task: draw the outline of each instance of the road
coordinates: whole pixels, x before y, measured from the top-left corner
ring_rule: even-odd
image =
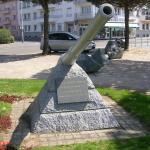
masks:
[[[34,54],[41,53],[40,47],[40,43],[38,42],[23,42],[25,43],[19,42],[15,42],[15,43],[0,45],[0,55],[19,55]]]
[[[22,55],[33,54],[37,54],[43,52],[40,49],[40,42],[23,42],[25,43],[19,42],[14,42],[16,43],[8,44],[0,45],[0,55]],[[105,47],[107,42],[106,40],[101,40],[103,41],[96,41],[97,48],[103,48]]]

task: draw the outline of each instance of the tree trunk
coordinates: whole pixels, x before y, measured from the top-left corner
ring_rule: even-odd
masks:
[[[49,54],[49,50],[48,37],[48,33],[49,31],[48,30],[49,26],[48,28],[49,24],[49,14],[48,1],[46,2],[45,0],[45,5],[43,6],[44,14],[44,40],[43,53],[41,54],[45,55]]]
[[[128,50],[129,46],[129,10],[128,5],[126,5],[124,11],[125,9],[125,50]]]

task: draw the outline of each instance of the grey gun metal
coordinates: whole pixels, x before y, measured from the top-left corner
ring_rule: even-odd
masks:
[[[104,103],[101,96],[97,91],[91,80],[86,73],[80,66],[75,63],[76,60],[80,54],[88,44],[90,40],[94,37],[99,30],[103,28],[105,24],[114,14],[114,7],[108,4],[102,4],[94,20],[74,47],[73,47],[65,54],[60,58],[58,64],[53,68],[52,68],[46,83],[32,104],[28,109],[25,116],[27,116],[30,122],[31,132],[39,133],[56,132],[75,132],[87,130],[94,130],[108,128],[115,128],[119,126],[118,122],[110,111]]]

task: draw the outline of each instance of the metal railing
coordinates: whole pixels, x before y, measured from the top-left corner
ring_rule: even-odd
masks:
[[[150,48],[150,37],[134,37],[136,38],[132,38],[129,40],[130,46],[128,47],[133,48],[135,48],[133,47],[138,48]]]

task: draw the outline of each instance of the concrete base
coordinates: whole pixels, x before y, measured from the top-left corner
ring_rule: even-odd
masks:
[[[86,73],[76,64],[72,66],[67,66],[62,64],[58,64],[55,68],[53,68],[51,72],[47,82],[33,103],[29,108],[26,113],[29,115],[30,120],[31,132],[39,133],[56,132],[74,132],[86,130],[93,130],[107,128],[111,128],[118,127],[119,125],[108,108],[103,104],[102,99],[102,98],[96,90],[92,82]],[[72,103],[58,104],[57,97],[57,89],[55,83],[56,80],[60,77],[64,79],[65,78],[82,77],[86,78],[88,89],[89,101],[85,102],[78,102]]]
[[[90,130],[95,130],[107,128],[113,128],[118,126],[118,124],[115,119],[111,113],[109,109],[99,109],[97,110],[79,111],[71,112],[55,113],[47,114],[43,114],[39,115],[38,122],[36,117],[32,119],[31,127],[33,132],[40,132],[44,133],[51,132],[74,132]],[[37,122],[36,123],[36,124],[33,123]]]

